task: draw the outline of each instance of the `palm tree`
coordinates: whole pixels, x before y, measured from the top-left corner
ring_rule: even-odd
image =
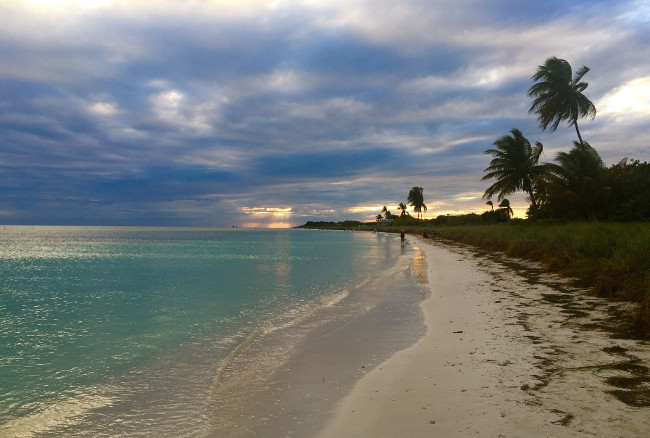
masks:
[[[549,169],[551,173],[549,178],[552,192],[550,202],[564,211],[558,212],[566,214],[574,212],[586,219],[591,219],[595,218],[597,210],[606,206],[611,196],[611,188],[605,185],[605,178],[606,168],[597,151],[586,142],[574,142],[574,147],[568,152],[557,153],[556,160],[559,164],[550,164]]]
[[[406,211],[408,207],[403,203],[400,203],[398,207],[399,211],[400,209],[401,211],[400,217],[402,217],[406,215],[408,215],[407,211]]]
[[[408,195],[407,202],[409,202],[412,207],[414,207],[414,211],[418,214],[418,218],[419,220],[422,209],[426,212],[427,208],[423,200],[423,188],[415,186],[411,189]]]
[[[504,198],[500,204],[498,206],[499,208],[504,209],[509,219],[513,214],[513,211],[510,205],[510,203],[508,199],[506,198]]]
[[[578,118],[589,116],[593,119],[596,115],[596,109],[594,105],[582,92],[588,87],[588,82],[582,82],[582,78],[590,69],[584,66],[572,76],[572,68],[566,60],[552,57],[546,60],[543,66],[539,66],[533,78],[536,82],[528,91],[528,96],[534,99],[529,113],[537,113],[540,127],[545,130],[551,123],[551,130],[555,131],[561,121],[565,120],[569,122],[569,126],[574,125],[580,142],[583,142],[578,126]]]
[[[534,181],[547,173],[546,165],[537,163],[543,150],[543,145],[537,141],[534,148],[518,129],[513,129],[510,135],[505,135],[493,143],[497,148],[487,150],[483,153],[495,156],[490,162],[490,166],[485,169],[486,174],[481,180],[494,179],[498,180],[484,192],[483,198],[490,198],[496,194],[499,202],[507,195],[514,193],[518,190],[523,190],[528,194],[531,205],[531,210],[536,211],[538,206],[534,190]]]
[[[379,213],[376,217],[376,221],[379,222],[383,219],[383,216],[380,214]]]
[[[491,208],[491,211],[495,210],[494,209],[494,205],[492,201],[490,200],[489,199],[486,203],[487,206],[488,204]]]

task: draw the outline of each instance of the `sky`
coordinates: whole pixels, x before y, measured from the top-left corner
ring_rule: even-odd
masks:
[[[597,117],[579,120],[581,134],[599,153],[608,166],[626,158],[650,161],[650,3],[646,0],[482,0],[200,0],[0,0],[0,223],[30,225],[104,225],[288,227],[314,220],[373,220],[384,205],[395,213],[413,186],[422,186],[428,219],[442,214],[481,213],[488,208],[482,195],[491,182],[481,180],[491,157],[483,152],[497,139],[517,127],[531,141],[544,143],[542,161],[551,162],[559,151],[568,151],[577,138],[573,127],[564,123],[554,132],[540,130],[536,117],[527,113],[532,101],[526,95],[537,67],[552,55],[568,60],[575,70],[588,65],[586,94],[597,107]],[[522,194],[508,196],[518,216],[523,216],[527,205]]]

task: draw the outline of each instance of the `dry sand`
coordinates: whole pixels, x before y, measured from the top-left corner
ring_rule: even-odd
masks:
[[[461,246],[409,239],[425,252],[430,295],[421,305],[427,329],[425,336],[412,346],[399,352],[366,374],[339,405],[332,419],[320,434],[321,438],[360,437],[588,437],[650,437],[650,345],[646,342],[616,338],[608,328],[617,325],[616,316],[621,307],[586,295],[572,288],[565,282],[538,269],[522,269],[523,263],[483,254]]]

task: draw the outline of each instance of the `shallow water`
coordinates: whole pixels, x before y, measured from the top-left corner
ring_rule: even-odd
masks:
[[[204,436],[214,433],[223,400],[224,383],[260,374],[261,369],[271,373],[288,360],[309,331],[339,318],[366,311],[379,303],[368,289],[373,278],[390,273],[413,255],[413,249],[401,247],[394,236],[365,233],[321,232],[296,230],[170,229],[53,227],[7,227],[0,233],[0,433],[11,436]],[[383,285],[371,283],[377,291]],[[236,396],[227,403],[236,405]]]

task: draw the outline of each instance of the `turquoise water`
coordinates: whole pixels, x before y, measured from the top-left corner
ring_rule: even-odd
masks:
[[[139,417],[132,420],[134,430],[146,429],[145,421],[160,421],[146,412],[153,401],[173,397],[166,393],[181,380],[188,387],[187,394],[173,394],[175,399],[196,397],[211,375],[219,372],[219,366],[251,332],[293,319],[328,300],[340,300],[357,284],[394,266],[402,253],[393,236],[340,232],[289,230],[99,228],[65,227],[6,227],[0,230],[0,432],[22,436],[56,434],[57,427],[68,427],[82,435],[90,416],[75,426],[75,420],[91,409],[102,413],[96,418],[119,417],[121,422],[139,409]],[[180,357],[192,357],[191,363],[178,365]],[[177,378],[166,386],[158,382],[163,374],[166,380]],[[109,422],[102,428],[116,427]],[[176,405],[172,412],[182,412]]]

